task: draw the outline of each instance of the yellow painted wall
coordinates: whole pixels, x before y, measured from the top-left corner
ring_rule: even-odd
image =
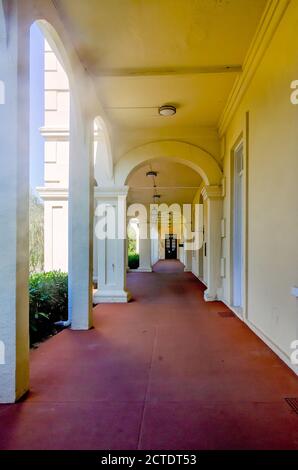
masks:
[[[291,296],[291,287],[298,284],[298,107],[290,103],[290,85],[293,80],[298,79],[298,1],[292,1],[285,14],[226,133],[226,151],[224,159],[224,172],[226,177],[227,195],[224,202],[224,215],[227,220],[227,237],[225,241],[224,254],[227,259],[227,274],[224,283],[224,300],[230,300],[229,264],[230,249],[228,243],[230,212],[230,151],[241,133],[245,131],[245,114],[249,111],[249,192],[248,201],[249,205],[248,246],[248,300],[247,319],[255,326],[283,352],[289,357],[291,341],[297,338],[298,330],[298,312],[295,298]]]

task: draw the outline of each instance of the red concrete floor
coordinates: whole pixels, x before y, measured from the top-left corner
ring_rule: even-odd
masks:
[[[32,351],[31,366],[31,392],[24,401],[19,404],[0,407],[0,449],[6,449],[213,449],[298,449],[298,417],[285,401],[285,397],[298,397],[298,379],[241,321],[232,316],[223,316],[218,313],[229,311],[221,302],[207,303],[203,301],[204,286],[190,273],[184,273],[181,265],[176,261],[158,262],[154,273],[132,273],[128,275],[128,286],[135,298],[131,303],[119,305],[99,305],[94,310],[94,329],[84,333],[66,330],[42,344],[37,350]]]

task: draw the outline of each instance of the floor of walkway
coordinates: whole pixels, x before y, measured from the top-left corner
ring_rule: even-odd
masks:
[[[298,379],[257,337],[220,302],[208,303],[203,302],[204,286],[190,273],[183,273],[182,265],[174,261],[158,262],[154,273],[132,273],[128,275],[128,286],[135,297],[131,303],[122,305],[99,305],[94,310],[94,328],[86,333],[66,330],[42,344],[37,350],[32,351],[31,370],[31,391],[25,400],[18,404],[0,407],[0,449],[249,449],[273,449],[298,448],[298,417],[285,401],[285,397],[298,397]]]

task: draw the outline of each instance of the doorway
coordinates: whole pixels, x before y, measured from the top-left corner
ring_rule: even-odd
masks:
[[[165,236],[165,259],[177,259],[177,239],[175,235],[173,235],[169,234]]]
[[[243,142],[241,142],[235,149],[233,153],[232,169],[233,173],[232,184],[233,203],[232,220],[232,232],[233,236],[232,241],[232,302],[233,306],[239,308],[241,312],[243,308]]]

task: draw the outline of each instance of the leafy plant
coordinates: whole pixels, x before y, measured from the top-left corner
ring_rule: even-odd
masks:
[[[68,275],[57,271],[43,273],[36,273],[31,275],[29,281],[29,312],[30,342],[31,345],[56,332],[55,322],[67,319],[68,311]]]
[[[139,254],[135,253],[129,253],[128,256],[128,265],[130,269],[137,269],[139,266]]]

